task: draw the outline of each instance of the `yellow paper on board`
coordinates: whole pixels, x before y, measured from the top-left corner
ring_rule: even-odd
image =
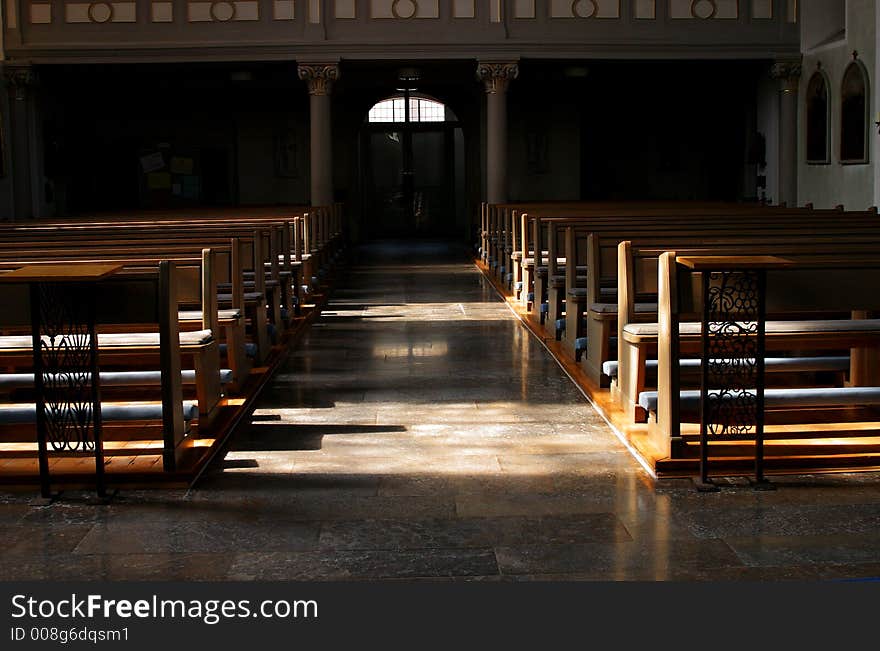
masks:
[[[149,173],[147,176],[148,189],[155,190],[170,189],[172,184],[171,174],[165,172]]]
[[[191,175],[193,171],[194,163],[193,159],[181,157],[172,157],[170,163],[171,174]]]

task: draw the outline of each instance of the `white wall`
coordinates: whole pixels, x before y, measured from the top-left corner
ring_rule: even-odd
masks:
[[[871,130],[868,145],[870,160],[868,164],[844,165],[840,164],[840,88],[844,72],[851,61],[853,51],[857,51],[868,72],[871,94],[870,115],[877,115],[877,87],[878,83],[876,38],[880,33],[875,0],[846,0],[846,27],[845,38],[821,47],[805,46],[799,98],[800,102],[799,121],[799,204],[811,202],[818,208],[829,208],[842,203],[847,209],[863,210],[877,203],[876,177],[878,153],[876,142],[871,152],[871,140],[876,141],[876,128]],[[831,162],[827,165],[809,165],[805,164],[805,93],[810,78],[820,63],[830,80],[829,96],[831,105]],[[802,16],[804,34],[810,34],[813,27],[810,23],[823,13],[816,8],[829,0],[804,0]]]
[[[801,41],[803,49],[812,49],[834,37],[846,28],[847,10],[847,0],[803,0],[801,6]]]

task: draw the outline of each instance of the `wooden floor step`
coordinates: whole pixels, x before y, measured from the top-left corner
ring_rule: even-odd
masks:
[[[880,437],[880,422],[874,421],[867,421],[863,422],[833,423],[810,423],[794,425],[765,425],[764,436],[765,441],[813,439],[834,439]],[[692,424],[682,425],[681,435],[685,441],[696,441],[699,437],[699,426]],[[743,437],[745,441],[753,437]]]
[[[803,455],[765,458],[765,472],[770,475],[775,474],[794,474],[820,472],[875,471],[880,470],[880,452],[876,453],[829,455]],[[659,477],[688,477],[696,475],[699,470],[699,459],[662,459],[655,462],[655,470]],[[710,458],[709,464],[712,474],[722,475],[726,473],[746,475],[754,472],[754,456],[749,456],[738,457]]]
[[[765,455],[769,456],[782,454],[796,456],[865,454],[880,453],[880,436],[871,437],[804,439],[791,439],[771,440],[764,443]],[[709,443],[710,457],[729,457],[754,456],[754,441],[714,441]],[[685,440],[684,458],[698,458],[700,453],[699,441]]]
[[[194,472],[204,463],[209,448],[192,449],[184,454],[176,471],[170,473],[164,469],[161,454],[126,455],[127,450],[106,457],[104,466],[109,485],[123,484],[154,485],[182,486],[191,484]],[[89,455],[51,457],[49,464],[52,485],[68,488],[93,486],[95,472],[94,457]],[[33,486],[39,483],[39,468],[36,456],[10,458],[5,455],[0,464],[0,486]]]

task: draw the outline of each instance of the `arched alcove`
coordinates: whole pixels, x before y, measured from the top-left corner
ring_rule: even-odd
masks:
[[[389,236],[446,236],[456,233],[459,213],[464,209],[464,144],[462,130],[454,112],[442,102],[433,97],[411,91],[406,91],[378,101],[367,111],[363,126],[361,166],[365,222],[368,234],[374,237]]]
[[[817,70],[811,77],[807,87],[805,102],[806,118],[806,154],[807,162],[813,164],[827,164],[829,160],[829,146],[830,134],[829,123],[830,107],[828,90],[829,86],[825,74]]]
[[[860,61],[854,60],[847,68],[844,74],[841,86],[841,106],[840,157],[842,163],[866,163],[868,159],[868,99],[868,82],[867,73]]]

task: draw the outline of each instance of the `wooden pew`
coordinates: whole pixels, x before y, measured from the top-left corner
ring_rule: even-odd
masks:
[[[258,269],[259,262],[264,256],[262,247],[268,235],[264,232],[242,237],[229,238],[224,235],[207,235],[193,236],[195,243],[182,244],[187,238],[171,238],[161,232],[150,231],[135,233],[124,230],[125,237],[104,235],[100,232],[93,232],[89,235],[59,237],[53,238],[54,244],[41,246],[30,251],[31,256],[42,257],[46,255],[63,255],[74,246],[82,254],[98,257],[113,256],[118,252],[151,253],[157,256],[191,251],[202,246],[219,247],[232,247],[230,270],[218,284],[220,291],[218,298],[222,310],[245,310],[251,325],[251,334],[256,345],[255,354],[256,363],[261,364],[268,358],[271,347],[269,337],[265,281],[265,276],[261,274],[246,284],[244,277],[246,270]],[[0,240],[0,260],[11,252],[19,259],[24,251],[16,241]]]
[[[0,254],[0,268],[10,269],[25,263],[43,264],[57,260],[68,260],[73,262],[98,261],[116,261],[123,264],[138,265],[154,264],[163,259],[191,265],[196,254],[213,267],[209,275],[203,275],[202,296],[196,301],[193,288],[180,287],[180,324],[184,331],[204,330],[209,329],[216,334],[226,358],[226,363],[233,374],[228,389],[236,394],[246,381],[251,368],[245,336],[245,305],[241,266],[241,249],[250,250],[234,238],[228,244],[200,250],[196,247],[178,245],[172,247],[160,243],[149,247],[146,242],[134,247],[71,247],[62,242],[52,247],[30,250],[20,250],[7,256]],[[223,309],[218,308],[216,285],[233,283],[233,297]],[[259,348],[255,346],[250,356],[260,360]],[[201,308],[201,302],[213,301],[207,311]],[[213,284],[213,300],[207,289]],[[195,278],[187,278],[193,283]]]
[[[829,246],[846,246],[851,253],[867,253],[880,250],[880,230],[874,229],[873,233],[815,236],[810,233],[791,233],[784,235],[764,235],[761,230],[752,233],[744,230],[733,236],[720,237],[716,232],[711,239],[707,235],[664,237],[643,237],[628,244],[629,248],[621,250],[617,238],[598,238],[594,233],[588,243],[590,267],[597,270],[592,276],[587,298],[583,292],[568,290],[571,309],[566,311],[566,336],[572,335],[568,342],[579,359],[581,351],[586,353],[585,366],[587,372],[596,383],[606,384],[608,375],[604,373],[603,363],[616,358],[610,355],[616,349],[610,338],[617,336],[619,345],[620,329],[627,323],[653,319],[656,309],[656,249],[665,246],[692,250],[703,245],[735,251],[739,247],[796,256],[811,256]],[[604,286],[602,299],[596,300],[600,283],[611,283],[624,288],[626,295],[622,298],[619,288],[612,296]],[[632,248],[639,252],[633,260]]]
[[[311,291],[323,287],[343,248],[343,213],[338,205],[322,210],[311,210],[295,216],[272,214],[217,219],[203,211],[200,220],[170,217],[158,223],[155,215],[130,220],[143,223],[118,224],[114,218],[79,221],[78,227],[66,222],[55,224],[11,224],[0,227],[0,272],[15,265],[64,256],[64,262],[103,260],[125,263],[125,274],[147,274],[156,257],[174,248],[169,260],[178,270],[170,282],[178,286],[186,265],[199,266],[192,252],[198,247],[219,250],[228,262],[229,274],[215,276],[210,295],[220,299],[220,288],[232,297],[249,294],[264,282],[263,322],[285,329],[304,301],[286,301],[307,286]],[[103,324],[99,336],[104,392],[103,407],[115,452],[114,467],[127,463],[124,455],[141,454],[148,465],[155,449],[149,440],[139,441],[131,437],[151,439],[149,432],[162,427],[161,390],[167,384],[161,372],[152,367],[163,358],[156,323]],[[208,426],[211,414],[198,414],[198,406],[211,404],[200,378],[206,375],[194,367],[197,359],[188,343],[179,353],[181,369],[179,381],[185,402],[185,441],[170,457],[163,441],[165,471],[195,472],[194,459],[208,459],[227,431]],[[28,349],[9,339],[10,348],[0,354],[0,400],[6,400],[7,425],[0,424],[0,440],[4,458],[33,458],[27,443],[11,443],[17,440],[34,440],[23,427],[29,419],[27,403],[34,391],[27,367]],[[211,312],[198,303],[177,304],[178,336],[216,349],[217,341],[194,341]],[[237,316],[216,312],[219,326],[246,325],[240,307]],[[240,400],[224,401],[220,428],[226,428]],[[59,459],[59,467],[67,482],[81,472]],[[248,313],[248,329],[254,337],[267,329],[258,327],[252,314]],[[4,482],[25,475],[26,463],[11,473],[4,471]],[[219,374],[216,382],[230,388],[232,377],[228,372]],[[15,326],[0,327],[0,336],[16,338]],[[193,437],[207,432],[208,440],[199,444]],[[121,337],[143,336],[122,345]],[[268,366],[270,346],[263,346]],[[232,271],[236,257],[238,273]],[[262,247],[263,256],[254,255]],[[274,290],[278,298],[268,298]],[[188,399],[194,395],[198,404]]]
[[[774,210],[741,206],[709,209],[700,207],[677,208],[674,212],[663,208],[620,209],[606,212],[594,210],[582,214],[548,215],[527,214],[525,219],[520,214],[520,250],[512,253],[513,258],[519,261],[524,270],[513,275],[523,277],[521,299],[525,305],[529,296],[536,295],[541,298],[541,304],[546,296],[546,286],[541,282],[548,277],[542,263],[547,257],[548,247],[554,246],[558,252],[565,249],[556,240],[552,240],[544,229],[561,228],[570,225],[577,227],[582,226],[591,230],[615,228],[632,230],[637,227],[644,231],[670,228],[676,226],[682,229],[707,228],[734,229],[733,217],[738,224],[747,224],[768,228],[789,228],[800,225],[801,229],[819,227],[833,214],[834,222],[843,226],[844,222],[863,225],[876,222],[875,212],[842,214],[837,211]],[[536,239],[540,244],[538,248],[538,265],[534,264]],[[517,220],[513,220],[510,231],[514,229]],[[537,274],[538,286],[533,286]],[[529,252],[523,257],[522,250]],[[535,274],[534,268],[542,272]],[[560,265],[565,259],[558,259]]]
[[[214,252],[206,248],[200,258],[187,260],[181,258],[169,263],[174,266],[169,278],[173,283],[169,290],[177,307],[174,314],[178,316],[178,332],[181,307],[196,306],[201,317],[199,329],[191,328],[179,335],[182,345],[180,353],[192,367],[191,375],[195,389],[201,423],[206,426],[215,417],[221,394],[221,378],[232,380],[232,371],[220,371],[218,339],[215,333],[219,332],[219,318],[215,295],[207,289],[214,285]],[[98,328],[99,348],[102,364],[110,368],[116,365],[127,368],[136,366],[141,362],[150,363],[160,352],[155,323],[146,321],[144,330],[131,329],[132,321],[125,321],[122,327],[116,328],[112,319]],[[136,274],[148,275],[164,261],[137,259],[88,260],[60,256],[39,261],[0,262],[0,269],[10,270],[26,265],[36,268],[60,263],[76,265],[110,262],[121,265],[131,277]],[[4,337],[0,337],[0,357],[7,369],[29,365],[30,346],[27,333],[7,325],[3,329]],[[129,374],[130,386],[138,382],[148,385],[155,384],[157,377],[139,371]],[[111,296],[108,292],[103,298],[106,302],[118,304],[123,311],[132,297],[123,295]],[[117,386],[123,386],[125,378],[124,371],[113,376]],[[5,379],[14,383],[15,377]],[[108,282],[107,287],[115,286]]]
[[[680,394],[680,355],[697,352],[700,340],[699,324],[690,320],[699,309],[701,298],[698,286],[701,275],[678,261],[687,257],[666,251],[659,259],[659,320],[656,328],[646,327],[635,331],[643,349],[653,329],[658,352],[658,391],[642,393],[638,398],[642,406],[655,409],[656,425],[651,428],[653,444],[671,456],[681,442],[679,414],[693,403],[693,393]],[[871,288],[880,286],[880,263],[875,256],[862,259],[852,257],[796,262],[787,268],[772,269],[767,272],[767,312],[777,317],[790,313],[797,317],[806,312],[828,313],[853,312],[860,317],[870,316],[880,308],[880,300]],[[817,351],[861,348],[876,363],[876,350],[880,344],[880,319],[871,318],[795,320],[779,319],[767,322],[766,351]],[[875,363],[869,363],[868,367],[852,374],[848,386],[834,388],[808,387],[769,390],[767,408],[772,412],[789,411],[801,410],[806,423],[816,416],[810,409],[880,405],[880,371]],[[626,339],[628,344],[635,344],[637,337]]]
[[[153,361],[161,376],[161,390],[154,400],[102,403],[102,414],[106,423],[161,421],[163,436],[163,463],[166,471],[174,471],[192,445],[189,423],[196,419],[197,407],[183,399],[181,350],[188,349],[205,360],[217,346],[210,336],[181,336],[177,319],[177,299],[172,288],[178,285],[176,266],[167,260],[150,269],[131,269],[95,285],[98,323],[116,330],[152,324],[156,332],[140,335],[137,344],[132,345],[125,334],[98,335],[99,352],[122,356],[139,355],[149,347]],[[3,328],[29,328],[30,302],[27,287],[19,284],[0,283],[4,306],[8,307],[0,318]],[[32,352],[30,336],[5,335],[0,338],[0,354],[4,366],[17,366],[23,369],[32,368]],[[20,403],[0,404],[0,424],[20,431],[23,425],[36,422],[33,402]],[[139,298],[122,302],[118,300],[120,295]]]
[[[629,241],[618,244],[619,261],[618,268],[618,317],[616,321],[617,346],[618,352],[616,374],[608,370],[610,357],[603,362],[603,372],[608,376],[617,375],[611,389],[620,389],[620,398],[626,410],[631,410],[636,419],[642,414],[635,402],[644,385],[648,357],[636,364],[632,349],[625,343],[651,328],[648,324],[657,320],[656,309],[636,310],[638,295],[655,297],[658,293],[658,257],[664,251],[651,248],[637,248]],[[733,254],[746,250],[754,254],[779,255],[800,262],[814,264],[832,263],[843,257],[854,259],[867,259],[870,267],[870,260],[880,252],[880,237],[871,242],[855,238],[848,242],[820,237],[775,242],[764,239],[758,243],[746,241],[720,243],[687,249],[679,247],[679,251],[693,255],[722,254]],[[590,311],[591,336],[609,338],[610,320],[599,318]]]
[[[521,236],[530,237],[529,231],[519,225],[522,212],[548,219],[561,217],[591,219],[613,217],[618,219],[649,216],[658,217],[680,216],[689,214],[706,216],[711,214],[726,215],[745,215],[759,211],[766,215],[802,215],[808,218],[841,211],[816,211],[809,208],[793,208],[762,206],[754,204],[739,204],[684,202],[622,202],[614,203],[592,202],[535,202],[515,204],[487,205],[483,207],[483,242],[480,248],[487,248],[490,256],[499,260],[508,250],[514,259],[529,258],[532,250],[528,245],[520,246]],[[513,276],[518,273],[514,267]],[[524,248],[527,254],[522,254]]]
[[[647,319],[631,321],[632,317],[630,292],[633,285],[626,277],[628,273],[625,268],[622,272],[620,304],[621,314],[627,314],[626,319],[621,319],[618,324],[619,366],[616,385],[621,402],[626,410],[631,410],[634,418],[641,416],[637,398],[644,390],[648,356],[656,344],[658,327],[651,319],[652,315]],[[823,270],[835,270],[841,258],[847,258],[854,264],[860,264],[869,269],[873,267],[876,254],[861,253],[870,257],[858,258],[859,252],[847,251],[843,248],[824,256],[810,254],[806,246],[783,249],[784,256],[802,265],[810,265]],[[864,327],[850,324],[842,326],[835,322],[849,316],[851,310],[833,311],[829,308],[827,299],[817,296],[814,305],[795,316],[820,321],[836,321],[828,325],[834,333],[836,328]],[[734,249],[726,248],[679,250],[683,254],[698,255],[710,253],[718,255],[733,251],[740,252],[746,251],[758,255],[773,251],[773,247],[756,245],[748,250],[741,247]],[[817,294],[830,289],[826,284],[815,284]],[[621,259],[628,253],[628,243],[621,243]],[[849,375],[864,377],[864,371],[853,369]],[[772,323],[770,328],[787,328],[784,324],[778,326]],[[663,281],[658,267],[658,283]],[[792,314],[790,309],[785,314]]]

